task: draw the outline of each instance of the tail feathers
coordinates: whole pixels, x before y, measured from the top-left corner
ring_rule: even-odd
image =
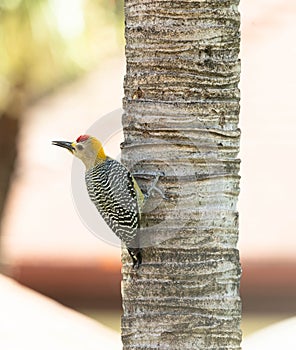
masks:
[[[133,267],[134,269],[138,269],[142,263],[142,253],[140,248],[130,248],[128,247],[127,249],[132,259],[133,263]]]

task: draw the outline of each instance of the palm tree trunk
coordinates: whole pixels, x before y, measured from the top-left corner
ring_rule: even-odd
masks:
[[[150,200],[144,216],[141,235],[143,244],[143,264],[139,270],[133,270],[127,255],[123,254],[123,275],[122,290],[123,302],[122,333],[123,349],[240,349],[241,335],[240,327],[241,305],[239,294],[240,267],[238,251],[236,247],[238,236],[238,215],[236,206],[239,190],[239,162],[238,158],[240,132],[238,128],[240,63],[238,59],[240,38],[240,18],[235,0],[215,0],[183,1],[125,0],[126,28],[126,48],[127,70],[124,85],[125,90],[123,123],[125,139],[121,160],[136,173],[165,172],[158,184],[168,198],[164,200],[157,194]],[[141,187],[148,188],[150,176],[137,178]]]

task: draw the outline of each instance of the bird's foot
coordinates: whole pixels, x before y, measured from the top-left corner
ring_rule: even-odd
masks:
[[[153,191],[155,191],[159,193],[163,199],[168,199],[165,195],[161,189],[156,186],[159,180],[160,176],[164,176],[164,173],[163,172],[155,174],[155,177],[150,187],[147,191],[146,198],[149,199]]]
[[[165,173],[163,172],[154,172],[150,173],[134,173],[133,175],[134,177],[151,178],[153,175],[154,179],[152,183],[149,188],[145,191],[144,196],[145,196],[145,200],[148,200],[154,192],[158,192],[161,196],[163,199],[168,200],[168,198],[158,186],[157,188],[157,184],[158,182],[160,177],[165,175]]]

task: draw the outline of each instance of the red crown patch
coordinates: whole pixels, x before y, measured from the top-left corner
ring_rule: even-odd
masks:
[[[87,141],[85,140],[89,139],[90,136],[88,135],[82,135],[78,137],[76,141],[77,143]]]

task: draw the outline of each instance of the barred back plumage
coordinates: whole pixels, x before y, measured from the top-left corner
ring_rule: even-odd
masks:
[[[126,244],[128,248],[139,248],[138,236],[138,232],[140,225],[140,217],[139,208],[136,191],[134,187],[134,181],[131,175],[123,165],[114,159],[108,158],[103,162],[99,162],[93,167],[86,171],[85,177],[88,193],[92,201],[105,221],[115,234]]]
[[[94,137],[87,135],[81,135],[75,142],[61,141],[53,141],[52,144],[66,149],[82,161],[86,168],[85,178],[88,192],[90,198],[105,221],[112,230],[126,245],[129,253],[133,261],[133,268],[139,268],[142,262],[142,251],[139,243],[140,215],[144,200],[144,196],[140,188],[128,170],[122,164],[106,155],[101,142]]]

